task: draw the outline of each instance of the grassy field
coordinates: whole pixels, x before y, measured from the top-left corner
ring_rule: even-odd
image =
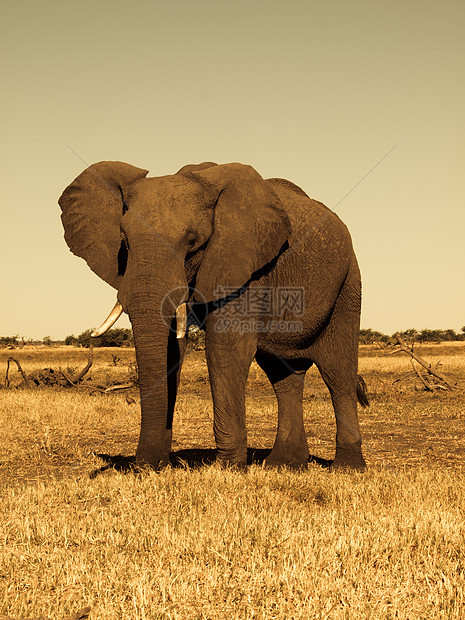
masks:
[[[135,474],[124,470],[130,456],[134,454],[139,428],[138,395],[135,391],[102,395],[83,389],[0,389],[0,613],[15,618],[43,617],[58,620],[90,604],[90,619],[229,619],[464,618],[465,610],[465,392],[427,394],[411,379],[392,383],[412,369],[404,354],[389,356],[369,345],[360,350],[360,369],[369,387],[371,406],[359,412],[368,471],[364,474],[333,473],[314,463],[305,472],[267,471],[260,465],[265,449],[272,447],[276,422],[276,403],[271,387],[256,364],[251,368],[247,403],[249,438],[253,463],[246,474],[225,470],[212,463],[194,468],[201,460],[211,461],[214,446],[211,403],[204,352],[191,352],[186,359],[174,425],[174,466],[160,473]],[[335,427],[329,396],[316,370],[309,371],[303,400],[310,453],[321,459],[333,458]],[[27,373],[50,366],[71,371],[84,367],[87,351],[67,348],[0,350],[0,380],[3,384],[6,359],[13,353]],[[127,349],[95,350],[92,383],[127,382],[135,352]],[[465,343],[422,346],[419,354],[451,377],[465,379]],[[13,386],[21,381],[15,370],[10,373]]]

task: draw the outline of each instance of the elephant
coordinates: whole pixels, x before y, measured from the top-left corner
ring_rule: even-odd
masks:
[[[247,439],[245,405],[245,388],[250,366],[254,358],[272,384],[278,403],[277,435],[265,466],[305,467],[310,458],[303,418],[303,388],[306,371],[315,363],[329,391],[336,419],[336,446],[331,468],[365,469],[356,403],[367,406],[366,393],[357,374],[361,295],[361,277],[349,232],[338,216],[323,204],[310,198],[300,187],[282,178],[265,179],[251,166],[238,163],[217,164],[212,162],[184,166],[176,174],[147,178],[148,171],[123,162],[105,161],[88,166],[64,191],[59,200],[66,242],[73,253],[85,260],[92,271],[117,290],[117,303],[95,336],[110,328],[123,311],[128,314],[133,328],[141,398],[141,425],[135,464],[157,469],[169,464],[174,409],[189,325],[196,321],[205,331],[205,345],[214,413],[213,427],[219,462],[239,468],[247,467]]]

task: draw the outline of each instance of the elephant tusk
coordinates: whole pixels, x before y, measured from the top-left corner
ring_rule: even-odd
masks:
[[[117,301],[114,307],[110,313],[107,318],[100,327],[92,332],[91,335],[93,337],[97,337],[102,335],[108,331],[111,328],[121,315],[123,311],[122,305]]]
[[[177,307],[176,312],[176,333],[177,339],[181,339],[186,337],[187,327],[187,303],[183,303]]]

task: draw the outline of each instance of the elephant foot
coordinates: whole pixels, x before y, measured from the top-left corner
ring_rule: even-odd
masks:
[[[217,457],[216,462],[220,464],[223,467],[231,469],[234,469],[238,471],[247,471],[247,462],[240,460],[234,460]]]
[[[170,455],[172,440],[172,432],[170,428],[164,432],[160,437],[160,432],[150,432],[146,431],[140,434],[138,446],[136,452],[136,467],[141,469],[148,468],[158,471],[170,465]]]
[[[330,471],[335,471],[347,469],[347,470],[364,471],[366,470],[366,464],[359,446],[353,447],[346,447],[336,446],[336,455],[334,460],[330,466]]]
[[[265,461],[265,468],[286,467],[293,469],[306,469],[308,466],[309,453],[307,445],[305,440],[305,445],[289,445],[283,444],[274,446],[271,452]]]
[[[151,451],[138,450],[136,451],[135,467],[140,470],[148,468],[158,471],[170,465],[169,451],[163,451],[162,453],[156,452],[155,454]]]
[[[157,472],[171,465],[170,459],[164,459],[154,460],[150,462],[145,459],[140,459],[136,457],[135,466],[135,470],[141,472],[144,470],[152,470]]]
[[[216,460],[220,464],[225,467],[231,468],[243,471],[247,469],[247,450],[246,446],[239,449],[233,449],[223,450],[218,448]]]

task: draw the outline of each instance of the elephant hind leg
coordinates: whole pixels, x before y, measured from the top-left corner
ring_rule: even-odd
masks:
[[[350,278],[351,273],[344,284],[335,306],[330,322],[325,331],[312,349],[311,354],[330,393],[335,413],[337,431],[336,438],[336,455],[330,469],[349,468],[363,471],[366,467],[361,448],[362,443],[357,412],[357,387],[359,382],[357,372],[360,305],[360,285],[357,277]]]
[[[257,354],[256,361],[265,372],[273,387],[278,401],[278,424],[277,433],[273,448],[266,461],[266,467],[283,466],[294,468],[301,468],[307,466],[309,455],[307,440],[303,422],[303,408],[302,403],[304,383],[306,371],[312,365],[311,361],[298,362],[284,360],[273,357],[267,357]]]

